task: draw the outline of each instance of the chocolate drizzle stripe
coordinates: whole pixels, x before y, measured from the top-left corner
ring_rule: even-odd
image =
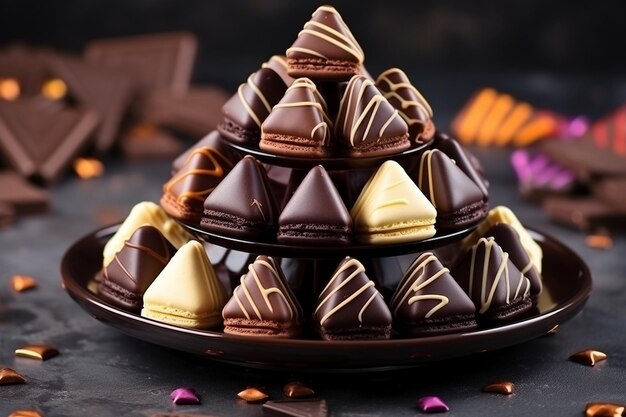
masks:
[[[420,165],[420,169],[418,179],[418,186],[421,190],[425,186],[424,182],[423,175],[424,170],[422,168],[425,162],[428,174],[428,193],[429,199],[433,205],[437,208],[436,203],[435,191],[433,182],[432,165],[432,156],[434,151],[428,150],[423,153],[421,158]]]
[[[377,296],[381,294],[377,292],[375,292],[368,300],[363,306],[359,312],[358,317],[359,322],[362,323],[363,323],[362,315],[369,305],[374,299]]]
[[[315,311],[315,315],[321,307],[323,305],[329,300],[331,296],[338,292],[342,288],[346,285],[359,274],[365,271],[364,267],[359,262],[354,259],[351,259],[339,268],[321,293],[324,293],[335,280],[345,271],[351,267],[355,267],[355,270],[339,285],[330,292],[318,305]],[[375,284],[371,281],[368,282],[324,315],[320,321],[320,325],[323,325],[325,321],[338,311],[350,303],[355,299],[363,292]],[[365,309],[366,305],[364,307],[359,315],[359,320],[361,319],[362,313]],[[371,303],[371,298],[367,304]]]
[[[402,104],[402,108],[405,109],[411,106],[416,106],[422,108],[432,119],[433,115],[433,112],[431,107],[427,101],[419,91],[412,84],[404,82],[405,83],[394,83],[389,77],[390,74],[396,74],[400,72],[397,68],[392,68],[379,75],[377,82],[378,81],[382,81],[386,82],[392,91],[386,94],[385,97],[388,98],[392,96],[397,98]],[[397,93],[396,91],[402,88],[406,88],[410,90],[415,94],[419,101],[407,100]],[[408,123],[411,119],[411,123],[424,123],[421,120],[404,118]]]
[[[262,123],[260,118],[254,111],[250,105],[246,100],[243,94],[243,90],[245,85],[249,86],[266,108],[268,113],[270,112],[272,107],[267,99],[263,93],[260,89],[254,82],[252,78],[253,74],[248,77],[247,83],[242,83],[238,88],[237,93],[242,105],[243,105],[247,112],[254,121],[260,127]]]
[[[273,55],[268,61],[268,62],[264,62],[262,65],[262,68],[270,68],[271,70],[271,66],[269,64],[269,61],[275,61],[279,63],[286,70],[288,67],[287,61],[282,57],[277,55]]]
[[[167,256],[163,256],[159,254],[152,249],[143,245],[136,244],[129,241],[125,242],[125,246],[133,248],[148,254],[157,260],[161,263],[166,265],[170,258],[170,254],[166,252],[168,252],[167,247],[164,241],[162,236],[158,236],[161,238],[164,251],[167,253]]]
[[[411,293],[415,293],[428,286],[440,277],[449,272],[449,268],[443,268],[428,279],[424,280],[426,271],[427,264],[438,260],[433,254],[427,253],[420,256],[415,262],[416,266],[410,276],[406,281],[404,285],[396,294],[392,299],[390,305],[395,306],[393,313],[396,316],[399,309],[405,301],[410,305],[418,301],[425,300],[439,300],[439,304],[430,309],[424,318],[430,318],[435,312],[444,307],[449,303],[449,298],[443,295],[436,294],[418,295],[409,298]],[[414,280],[416,273],[421,270],[420,275]],[[398,300],[401,294],[404,294],[401,299]],[[410,282],[413,284],[409,286]]]

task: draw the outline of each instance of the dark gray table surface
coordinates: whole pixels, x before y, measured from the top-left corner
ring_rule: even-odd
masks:
[[[594,279],[594,291],[583,312],[559,328],[558,335],[544,337],[507,349],[400,371],[366,374],[316,374],[286,371],[261,371],[221,364],[157,346],[129,337],[95,320],[70,299],[60,285],[59,263],[64,252],[72,242],[102,225],[123,217],[134,203],[144,200],[158,201],[162,183],[168,178],[169,162],[127,164],[111,161],[104,177],[87,182],[69,177],[53,188],[53,210],[47,215],[22,219],[14,227],[0,231],[0,367],[11,367],[23,373],[29,381],[26,385],[0,386],[0,417],[18,409],[35,408],[47,415],[71,416],[102,415],[145,416],[160,412],[200,413],[215,416],[261,416],[260,405],[249,405],[237,400],[236,393],[250,385],[264,386],[278,398],[283,384],[296,379],[308,384],[327,400],[333,416],[412,416],[418,414],[416,402],[419,397],[431,394],[441,396],[451,408],[448,416],[577,416],[582,414],[586,403],[593,401],[626,402],[626,237],[617,235],[614,247],[606,252],[585,247],[583,234],[550,223],[539,208],[525,203],[518,194],[508,162],[508,151],[491,150],[479,152],[491,181],[491,204],[506,204],[513,208],[523,222],[562,241],[587,260]],[[13,350],[23,344],[48,342],[60,350],[60,356],[43,362],[14,357]],[[592,368],[567,361],[569,355],[590,346],[608,353],[608,360]],[[180,386],[193,386],[202,397],[200,406],[172,406],[168,393]],[[9,288],[9,277],[14,274],[30,274],[39,280],[39,289],[16,294]],[[482,393],[481,388],[487,381],[512,380],[516,385],[514,396],[504,396]]]

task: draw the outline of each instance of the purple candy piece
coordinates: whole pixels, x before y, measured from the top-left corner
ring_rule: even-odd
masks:
[[[199,398],[193,388],[178,388],[171,392],[170,397],[173,403],[177,405],[182,405],[199,404],[200,402]]]
[[[511,162],[514,169],[518,178],[521,183],[526,183],[530,181],[532,174],[529,162],[529,155],[527,151],[523,150],[517,150],[512,153],[511,158]]]
[[[590,125],[589,119],[584,116],[578,116],[571,119],[565,120],[559,128],[560,136],[564,139],[573,139],[578,138],[586,134],[589,129]]]
[[[425,413],[438,413],[445,412],[449,411],[449,407],[437,396],[426,396],[418,399],[418,406],[420,410]]]

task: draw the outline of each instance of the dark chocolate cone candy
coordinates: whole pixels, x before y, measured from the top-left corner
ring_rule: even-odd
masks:
[[[488,207],[481,189],[451,160],[442,152],[438,150],[429,150],[422,154],[417,182],[418,186],[437,209],[437,229],[455,229],[467,227],[477,224],[487,215]]]
[[[347,80],[352,76],[360,73],[364,58],[364,52],[339,14],[332,6],[320,6],[313,14],[311,20],[306,23],[294,43],[286,52],[288,68],[288,74],[293,77],[310,77],[314,79],[333,80],[338,81]]]
[[[487,231],[483,237],[493,237],[496,243],[501,247],[504,252],[508,253],[510,259],[523,275],[529,279],[531,286],[530,292],[532,297],[537,297],[541,294],[543,286],[541,275],[527,254],[522,245],[518,234],[513,227],[505,223],[498,223]]]
[[[231,163],[211,147],[201,147],[192,150],[180,171],[163,186],[163,194],[161,200],[161,204],[165,211],[173,217],[184,221],[199,222],[203,212],[203,203],[208,196],[228,173],[232,167]]]
[[[484,178],[484,173],[477,158],[466,149],[456,140],[445,134],[438,133],[435,147],[447,155],[480,189],[484,196],[485,202],[488,198],[488,181]],[[478,169],[476,165],[479,165]]]
[[[321,166],[316,166],[310,170],[283,210],[279,218],[278,241],[282,243],[301,245],[344,245],[349,243],[352,227],[352,219],[338,192],[325,169]]]
[[[248,268],[248,273],[241,278],[240,285],[234,290],[231,298],[225,306],[222,313],[224,320],[224,333],[253,336],[297,337],[301,332],[303,314],[300,306],[288,285],[279,265],[272,257],[260,256]]]
[[[421,336],[441,334],[470,330],[477,327],[475,316],[475,306],[451,275],[449,269],[444,267],[433,253],[426,252],[415,259],[398,285],[390,303],[390,307],[394,320],[394,324],[401,333],[413,336]]]
[[[274,106],[271,112],[262,125],[260,148],[272,153],[302,157],[322,156],[327,155],[331,137],[332,123],[328,117],[326,104],[313,82],[306,78],[296,80],[287,90],[280,102]]]
[[[239,162],[206,199],[204,203],[204,212],[201,222],[201,227],[209,232],[250,239],[260,239],[267,238],[271,233],[275,232],[278,214],[278,207],[270,188],[269,182],[264,168],[257,160],[250,156],[246,156]]]
[[[260,69],[248,77],[247,81],[239,86],[237,93],[230,98],[223,106],[222,111],[224,118],[222,122],[218,125],[218,129],[223,136],[235,142],[249,144],[258,144],[261,134],[261,125],[270,113],[274,105],[278,103],[285,93],[287,86],[279,75],[271,69],[267,67]]]
[[[356,259],[346,257],[339,265],[328,283],[319,296],[314,314],[318,332],[323,339],[330,340],[385,339],[390,338],[391,330],[392,316],[381,295],[375,287],[374,282],[369,279],[362,264]]]
[[[355,76],[350,80],[341,100],[335,128],[336,135],[351,156],[358,157],[374,156],[391,154],[403,151],[410,147],[408,127],[397,111],[384,97],[369,79],[363,76]]]
[[[480,317],[491,322],[499,322],[508,321],[521,315],[532,307],[532,303],[530,295],[530,281],[521,273],[494,239],[490,238],[481,238],[465,255],[451,273],[473,301]]]
[[[176,250],[166,238],[154,227],[146,225],[138,228],[127,241],[111,262],[103,269],[102,276],[98,284],[98,293],[102,299],[125,310],[139,312],[142,307],[142,298],[144,293],[176,252]]]
[[[232,167],[235,157],[230,150],[230,148],[224,143],[224,139],[217,130],[213,130],[181,154],[173,161],[171,170],[173,176],[181,169],[191,152],[195,149],[203,147],[209,147],[219,160],[229,164]]]

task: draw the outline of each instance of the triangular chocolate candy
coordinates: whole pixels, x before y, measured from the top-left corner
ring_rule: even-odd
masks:
[[[161,206],[173,217],[184,221],[199,222],[203,212],[203,203],[208,196],[228,173],[232,167],[231,163],[222,154],[207,146],[194,149],[187,157],[186,161],[180,171],[171,178],[163,187],[163,194],[161,200]]]
[[[295,337],[300,334],[303,318],[302,310],[288,284],[278,264],[273,258],[266,256],[259,256],[248,268],[248,273],[241,277],[240,285],[234,289],[233,295],[224,308],[222,313],[224,320],[224,332],[231,334],[283,337]]]
[[[435,147],[444,153],[480,188],[486,201],[488,198],[488,183],[480,166],[480,161],[459,143],[459,142],[445,134],[438,134],[437,139],[435,143]]]
[[[189,148],[184,151],[183,153],[176,157],[172,163],[172,175],[176,174],[181,169],[190,153],[195,149],[202,147],[207,147],[212,148],[212,151],[216,156],[218,158],[226,163],[226,160],[232,167],[234,158],[230,151],[230,147],[225,144],[223,138],[217,130],[213,130]]]
[[[279,242],[291,244],[313,244],[334,245],[349,244],[352,227],[352,219],[329,175],[322,166],[318,165],[310,170],[282,211],[278,221],[279,225],[278,238]]]
[[[211,232],[250,239],[263,238],[275,230],[278,213],[278,207],[270,188],[269,182],[264,168],[257,160],[250,156],[246,156],[239,162],[206,199],[204,203],[204,213],[201,223],[202,228]]]
[[[217,278],[205,252],[203,245],[197,241],[190,241],[179,249],[174,256],[144,293],[143,302],[142,316],[166,323],[191,328],[212,328],[222,323],[221,311],[226,301],[226,292]]]
[[[272,153],[304,157],[323,156],[327,154],[331,136],[332,124],[327,114],[327,108],[324,100],[317,90],[315,84],[308,79],[302,78],[296,80],[287,90],[280,102],[274,106],[271,112],[262,125],[260,148]]]
[[[397,68],[391,68],[380,74],[376,81],[376,86],[393,107],[396,109],[407,124],[409,129],[409,139],[419,144],[430,142],[434,136],[435,132],[435,126],[433,120],[433,112],[431,106],[417,89],[413,86],[405,73],[401,70]]]
[[[51,61],[51,71],[66,83],[72,96],[84,105],[97,111],[101,117],[100,124],[96,134],[95,146],[97,151],[105,152],[111,148],[118,136],[119,128],[134,92],[132,80],[129,76],[120,71],[114,71],[87,63],[81,60],[67,57],[53,57]]]
[[[176,249],[171,244],[155,227],[147,225],[137,229],[110,263],[103,270],[102,278],[98,284],[100,297],[113,304],[127,310],[139,312],[142,307],[142,298],[145,291],[160,273],[175,253]]]
[[[522,246],[519,235],[512,226],[505,223],[498,223],[492,227],[485,233],[484,237],[493,237],[496,242],[501,247],[503,251],[509,254],[509,258],[520,271],[525,276],[529,279],[531,286],[530,292],[533,297],[537,297],[542,291],[543,285],[541,275]]]
[[[106,244],[103,250],[103,266],[107,266],[113,259],[115,255],[123,248],[124,244],[140,226],[148,225],[156,227],[174,247],[178,249],[184,244],[188,242],[192,237],[180,224],[167,215],[167,213],[159,206],[152,202],[145,201],[136,204],[131,210],[129,214],[113,236],[109,240]]]
[[[316,79],[322,79],[342,81],[348,79],[352,76],[360,73],[360,68],[364,61],[364,52],[335,8],[331,6],[320,6],[313,14],[311,19],[304,26],[295,42],[286,52],[288,67],[288,74],[293,77],[310,77]]]
[[[328,409],[326,401],[322,399],[305,399],[303,400],[268,401],[263,404],[262,408],[264,416],[279,417],[328,417]]]
[[[174,93],[183,93],[187,91],[195,62],[197,47],[197,39],[193,34],[186,32],[172,32],[168,33],[152,34],[115,38],[94,40],[88,44],[85,50],[85,58],[87,62],[120,70],[130,75],[143,92],[148,92],[158,89],[166,89]]]
[[[438,214],[435,208],[396,161],[385,161],[366,184],[351,210],[356,236],[359,241],[377,244],[411,242],[431,238],[436,232],[434,225]]]
[[[355,76],[350,80],[341,100],[336,125],[336,134],[350,155],[357,157],[384,155],[396,153],[406,150],[410,145],[407,124],[393,107],[378,90],[370,80],[362,76]]]
[[[438,211],[437,226],[442,229],[454,229],[467,227],[478,223],[487,215],[488,207],[481,189],[449,158],[442,152],[438,150],[428,150],[423,153],[421,157],[417,184]]]
[[[224,120],[217,126],[220,133],[230,140],[241,143],[258,144],[261,136],[261,125],[270,113],[273,106],[279,102],[285,93],[287,86],[280,76],[270,68],[262,68],[248,77],[247,81],[239,86],[236,94],[231,97],[224,105],[222,109]]]
[[[391,300],[390,305],[395,324],[401,332],[414,336],[433,335],[464,331],[475,328],[477,324],[475,318],[475,306],[451,275],[449,269],[443,266],[434,254],[427,252],[417,257],[406,272],[397,287]]]
[[[530,296],[530,281],[518,270],[510,259],[508,254],[491,238],[481,238],[469,251],[454,268],[452,274],[459,284],[466,292],[474,303],[480,316],[490,321],[505,321],[515,318],[532,307],[532,302]]]
[[[339,265],[328,283],[319,296],[314,313],[318,331],[323,339],[332,340],[377,339],[386,339],[390,338],[392,316],[382,296],[365,273],[365,269],[359,261],[347,256]]]
[[[267,61],[262,64],[262,68],[269,68],[275,71],[283,80],[287,86],[290,86],[296,79],[288,75],[288,66],[286,57],[283,55],[274,55]]]
[[[36,100],[9,102],[0,102],[0,147],[10,164],[24,176],[40,178],[46,182],[53,182],[71,162],[76,155],[87,143],[91,134],[98,124],[98,117],[96,113],[90,110],[73,109]]]

